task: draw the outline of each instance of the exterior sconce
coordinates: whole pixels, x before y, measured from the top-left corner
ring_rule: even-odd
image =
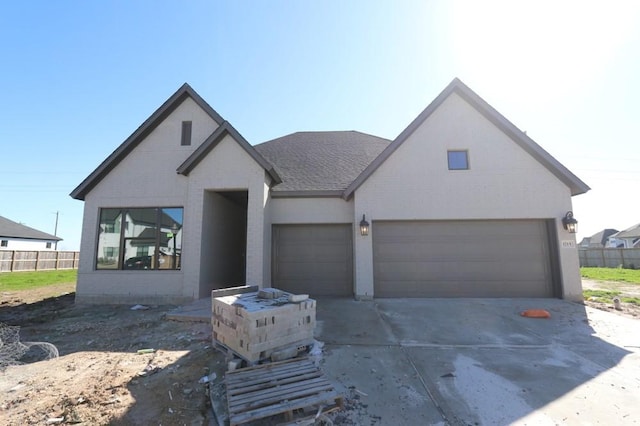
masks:
[[[363,213],[363,217],[360,223],[360,232],[362,236],[366,236],[369,234],[369,230],[370,224],[365,220],[365,216]]]
[[[578,221],[573,217],[573,213],[572,211],[568,211],[562,221],[564,229],[568,231],[570,233],[575,234],[577,231],[577,227]]]

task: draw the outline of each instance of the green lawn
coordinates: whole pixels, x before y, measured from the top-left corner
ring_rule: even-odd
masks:
[[[634,284],[640,284],[640,270],[616,268],[607,268],[585,267],[580,268],[582,277],[599,281],[605,281],[622,282]]]
[[[0,291],[11,291],[32,289],[51,285],[73,283],[77,282],[77,270],[54,270],[52,271],[20,272],[6,272],[0,273]]]

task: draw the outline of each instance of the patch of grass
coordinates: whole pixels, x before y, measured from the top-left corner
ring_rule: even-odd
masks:
[[[620,291],[602,290],[584,290],[583,295],[585,299],[592,297],[600,299],[601,301],[605,301],[612,302],[613,298],[618,296],[622,293]]]
[[[623,282],[633,284],[640,284],[640,270],[633,269],[613,268],[580,267],[581,277],[601,281]]]
[[[609,290],[584,290],[583,295],[585,300],[589,300],[590,298],[594,298],[601,302],[608,303],[613,303],[613,299],[621,295],[621,291]],[[640,306],[640,298],[636,297],[620,297],[620,301],[627,303],[632,303]]]
[[[11,291],[33,289],[57,284],[74,283],[77,281],[77,270],[54,270],[52,271],[20,272],[6,272],[0,273],[0,291]]]

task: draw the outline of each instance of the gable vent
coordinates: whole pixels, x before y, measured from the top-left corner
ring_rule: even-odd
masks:
[[[193,121],[183,121],[182,123],[181,144],[183,146],[187,146],[191,145],[192,122]]]

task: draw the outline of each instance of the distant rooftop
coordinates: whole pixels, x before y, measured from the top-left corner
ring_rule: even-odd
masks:
[[[0,217],[0,237],[31,239],[53,241],[62,241],[62,239],[53,235],[46,233],[10,220],[1,216]]]

